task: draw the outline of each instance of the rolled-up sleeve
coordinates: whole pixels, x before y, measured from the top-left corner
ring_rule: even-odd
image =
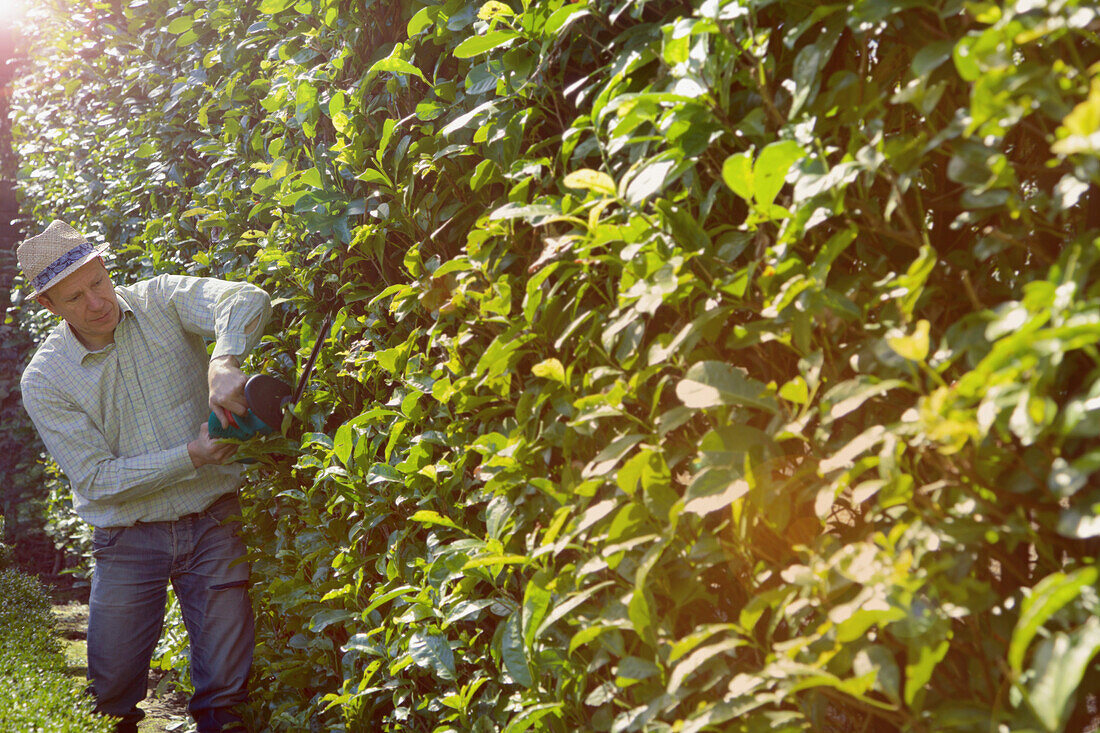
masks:
[[[215,279],[168,275],[158,278],[157,285],[151,294],[176,313],[184,330],[201,335],[215,342],[211,358],[227,355],[241,356],[250,352],[259,342],[271,313],[270,296],[263,290],[246,282],[229,282]]]
[[[196,472],[185,445],[135,457],[118,457],[113,455],[103,435],[84,412],[48,387],[37,384],[32,373],[24,373],[21,387],[24,406],[49,452],[71,483],[79,504],[81,498],[86,502],[111,504],[135,500],[178,482],[195,477]]]

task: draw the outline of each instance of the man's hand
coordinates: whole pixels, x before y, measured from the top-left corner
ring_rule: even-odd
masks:
[[[229,462],[237,451],[238,445],[225,443],[213,438],[209,434],[207,424],[203,423],[200,428],[198,438],[187,444],[188,453],[196,469],[208,464],[222,465]]]
[[[244,388],[247,377],[240,369],[237,357],[230,355],[226,355],[211,360],[208,369],[209,405],[223,428],[228,427],[228,412],[243,416],[247,410]]]

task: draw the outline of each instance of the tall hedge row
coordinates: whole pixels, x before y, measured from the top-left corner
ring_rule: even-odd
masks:
[[[119,281],[165,271],[250,279],[277,297],[276,322],[248,367],[294,380],[316,339],[326,339],[310,384],[279,436],[241,449],[256,458],[245,491],[259,629],[254,714],[270,730],[490,731],[1061,730],[1082,725],[1098,683],[1100,486],[1100,283],[1096,184],[1100,181],[1100,16],[1085,0],[858,0],[824,3],[801,0],[442,0],[209,0],[76,4],[54,1],[34,19],[35,37],[15,101],[23,203],[36,225],[60,217],[113,244]]]

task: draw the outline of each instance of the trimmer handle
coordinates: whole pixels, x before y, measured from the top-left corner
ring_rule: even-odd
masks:
[[[215,438],[231,438],[241,440],[246,440],[256,435],[272,433],[281,427],[283,406],[289,399],[291,389],[289,385],[276,378],[260,374],[249,378],[244,386],[245,398],[248,409],[244,415],[236,415],[228,412],[229,424],[225,429],[212,411],[208,420],[208,433]]]
[[[228,426],[223,428],[215,413],[211,412],[208,421],[208,431],[210,436],[217,439],[226,438],[241,440],[246,440],[258,434],[267,434],[273,432],[272,428],[257,417],[250,409],[244,415],[240,416],[228,412]]]

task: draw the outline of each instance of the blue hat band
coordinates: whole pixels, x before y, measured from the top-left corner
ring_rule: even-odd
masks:
[[[32,284],[37,292],[41,292],[48,283],[57,275],[63,272],[74,263],[86,256],[96,251],[93,245],[88,242],[84,242],[64,254],[48,266],[32,280]]]

